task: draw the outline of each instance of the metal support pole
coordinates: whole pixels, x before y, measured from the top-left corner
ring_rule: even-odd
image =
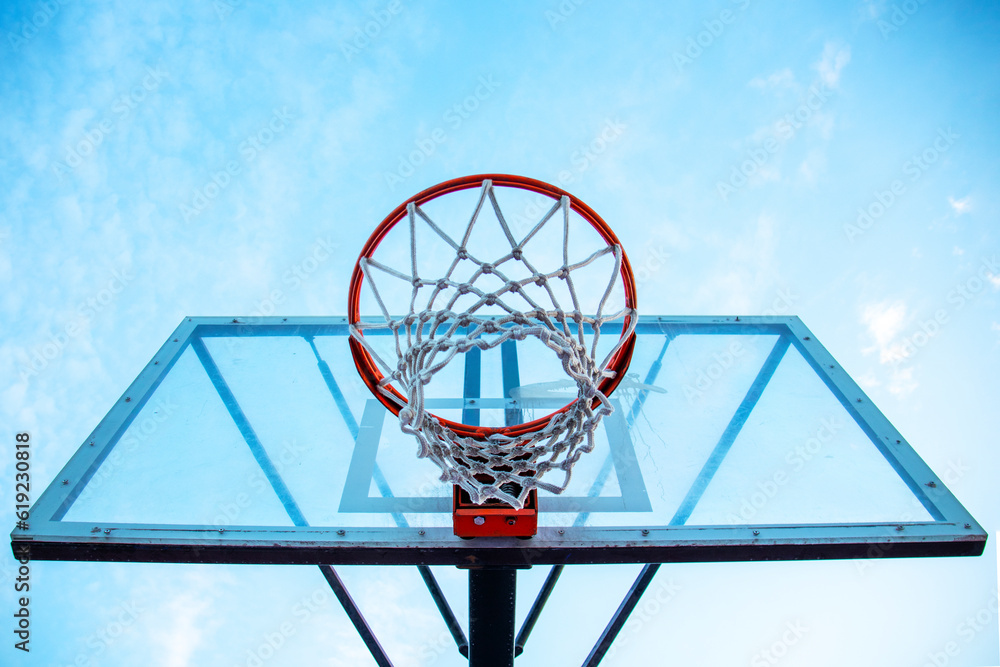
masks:
[[[515,657],[520,655],[523,651],[526,642],[545,605],[555,586],[564,567],[563,565],[554,565],[544,583],[515,640]]]
[[[513,667],[514,653],[516,568],[469,570],[469,667]]]
[[[379,667],[393,667],[391,662],[337,574],[331,566],[322,565],[318,567],[328,582],[357,631],[368,648]]]
[[[584,663],[584,667],[596,667],[601,661],[627,620],[629,616],[655,575],[661,564],[647,564],[643,568],[626,597],[619,607],[600,638]]]
[[[468,642],[460,625],[431,571],[428,566],[418,566],[418,570],[422,577],[440,613],[455,641],[460,653],[467,658],[469,653]]]

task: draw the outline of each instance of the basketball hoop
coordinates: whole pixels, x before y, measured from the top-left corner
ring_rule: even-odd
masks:
[[[492,174],[457,178],[425,190],[401,204],[378,225],[363,248],[350,280],[348,303],[351,350],[358,372],[375,397],[400,420],[402,431],[415,435],[420,443],[419,456],[431,458],[442,470],[442,478],[464,488],[476,504],[495,499],[521,509],[530,489],[539,488],[558,493],[565,489],[578,456],[594,449],[593,434],[602,417],[614,411],[607,398],[626,375],[635,342],[636,289],[629,261],[613,231],[589,206],[559,188],[537,180],[516,176]],[[478,426],[442,418],[425,409],[424,387],[458,354],[493,349],[512,339],[522,341],[532,336],[556,353],[565,371],[577,385],[577,398],[543,418],[505,426]],[[541,194],[551,205],[523,238],[516,239],[495,195],[499,187]],[[447,195],[479,187],[479,198],[460,239],[453,238],[423,208]],[[562,262],[554,270],[540,271],[526,255],[525,245],[546,226],[562,218]],[[488,202],[507,244],[488,259],[472,254],[468,242]],[[409,272],[377,259],[376,252],[389,233],[405,220],[410,227]],[[588,270],[596,271],[606,256],[613,265],[593,312],[584,312],[573,277]],[[451,255],[436,277],[421,276],[417,236],[426,227]],[[584,257],[570,257],[570,215],[578,216],[597,232],[603,245]],[[390,313],[375,280],[376,275],[409,282],[409,309],[404,315]],[[597,351],[602,325],[620,323],[621,333],[611,350],[599,360]],[[374,330],[391,335],[395,346],[387,358],[375,350],[363,332]],[[363,284],[368,284],[382,317],[362,319],[360,302]],[[544,481],[541,476],[556,468],[566,473],[560,485]],[[623,306],[605,312],[617,284]],[[570,295],[571,304],[560,304],[556,287]],[[472,274],[464,279],[456,277],[458,266],[466,266]],[[512,277],[515,266],[522,277]]]

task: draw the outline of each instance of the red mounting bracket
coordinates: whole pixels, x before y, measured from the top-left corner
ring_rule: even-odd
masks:
[[[520,511],[501,501],[491,500],[481,505],[473,504],[467,491],[456,485],[453,488],[453,526],[455,535],[465,538],[488,536],[531,537],[537,533],[537,491],[532,489],[526,499],[524,507]]]

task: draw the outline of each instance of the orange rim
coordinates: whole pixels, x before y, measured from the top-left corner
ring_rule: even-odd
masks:
[[[585,203],[562,189],[542,181],[520,176],[500,174],[481,174],[452,179],[429,188],[413,196],[398,206],[377,226],[360,253],[351,277],[348,298],[348,320],[352,326],[360,322],[360,295],[364,276],[360,267],[360,259],[371,257],[388,232],[406,216],[407,207],[411,202],[420,205],[449,193],[481,186],[484,180],[491,180],[494,186],[513,187],[551,196],[558,200],[563,196],[569,197],[571,209],[581,216],[596,230],[609,246],[621,244],[615,234],[603,219]],[[357,370],[373,395],[391,412],[397,416],[408,400],[390,383],[384,387],[378,386],[384,377],[373,358],[364,346],[351,337],[349,343]],[[570,409],[577,399],[544,417],[521,424],[505,427],[488,427],[472,426],[434,416],[440,423],[460,436],[484,440],[495,434],[517,437],[540,430],[555,416]],[[610,395],[620,383],[629,367],[635,344],[634,330],[621,345],[607,367],[615,372],[614,377],[606,378],[597,386],[606,397]],[[624,287],[626,307],[636,310],[636,289],[631,266],[623,247],[620,273]],[[631,317],[625,316],[622,337],[630,329]],[[388,390],[399,402],[394,401],[384,394]],[[599,400],[594,398],[593,407],[599,405]]]

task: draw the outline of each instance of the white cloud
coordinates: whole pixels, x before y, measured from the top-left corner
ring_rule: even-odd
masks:
[[[867,305],[863,310],[861,321],[866,326],[869,336],[874,340],[874,344],[862,350],[865,355],[878,352],[879,364],[889,364],[895,367],[893,374],[894,381],[906,381],[908,377],[898,365],[910,355],[906,347],[906,339],[896,340],[911,318],[906,305],[902,300],[892,302],[886,301]]]
[[[919,384],[914,375],[914,366],[903,364],[913,352],[907,346],[907,337],[897,338],[911,318],[908,312],[908,308],[901,299],[894,302],[880,302],[867,305],[862,313],[862,322],[866,325],[868,333],[874,340],[874,345],[862,350],[864,354],[878,352],[880,364],[889,366],[889,377],[885,384],[887,390],[898,398],[904,398],[917,389]],[[881,384],[872,372],[866,379],[868,386],[877,386]]]
[[[861,7],[860,11],[862,18],[870,20],[877,20],[885,11],[888,4],[886,0],[866,0]]]
[[[780,225],[775,217],[761,213],[754,222],[747,221],[739,236],[722,238],[717,236],[706,239],[708,245],[729,248],[720,265],[710,272],[710,277],[699,284],[692,294],[691,302],[708,311],[731,313],[741,313],[754,312],[761,302],[770,302],[779,283],[774,261],[780,240]]]
[[[881,386],[881,383],[873,370],[870,369],[856,378],[857,381],[860,386],[866,389],[872,389]]]
[[[766,182],[780,182],[781,178],[781,173],[779,165],[765,165],[759,169],[756,175],[749,181],[754,185],[759,185]]]
[[[756,77],[749,82],[750,87],[757,88],[762,90],[791,88],[795,83],[795,78],[790,68],[786,67],[765,77]]]
[[[970,211],[971,207],[970,197],[965,197],[961,199],[956,199],[950,196],[947,199],[950,205],[955,212],[956,215],[961,215]]]
[[[827,162],[825,152],[819,148],[811,151],[799,165],[799,173],[808,184],[815,184],[818,178],[825,170]]]
[[[913,367],[895,368],[888,384],[888,388],[891,393],[898,398],[904,398],[918,388],[919,384],[913,377]]]
[[[963,255],[965,251],[961,248],[958,246],[954,246],[952,252],[953,256],[959,256]]]
[[[869,333],[875,341],[878,347],[883,348],[890,344],[903,327],[907,316],[905,302],[897,301],[893,303],[883,302],[866,305],[862,315],[862,323],[866,325]]]
[[[196,571],[191,573],[188,579],[192,584],[187,591],[171,591],[172,596],[161,608],[162,614],[158,619],[159,623],[156,629],[150,632],[150,640],[158,646],[157,654],[159,659],[159,664],[165,667],[178,667],[191,664],[194,654],[216,629],[216,624],[210,621],[215,603],[212,575],[206,571]]]
[[[814,66],[818,73],[822,82],[827,86],[835,89],[838,85],[842,69],[849,63],[851,56],[850,46],[845,46],[839,47],[832,42],[828,42],[824,48],[823,54],[819,62]]]

